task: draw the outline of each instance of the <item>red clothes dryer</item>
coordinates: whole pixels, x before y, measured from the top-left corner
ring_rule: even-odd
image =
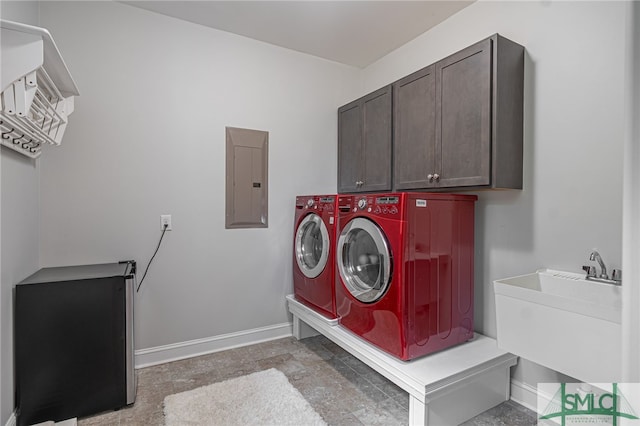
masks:
[[[410,360],[467,341],[473,337],[474,271],[474,206],[477,196],[430,193],[388,193],[386,194],[340,195],[338,201],[338,239],[336,249],[336,262],[339,275],[336,279],[336,309],[341,325],[383,350],[402,360]]]
[[[336,232],[336,195],[296,196],[293,259],[293,270],[294,292],[296,298],[330,319],[336,319],[335,302],[335,283],[334,279],[335,259],[334,251]]]

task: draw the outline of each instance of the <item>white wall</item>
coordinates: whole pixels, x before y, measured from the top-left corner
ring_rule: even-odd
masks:
[[[479,1],[459,12],[446,21],[365,69],[365,93],[378,88],[497,32],[525,46],[524,190],[478,193],[476,261],[476,330],[495,337],[495,311],[492,280],[531,272],[543,267],[580,272],[592,248],[598,248],[609,268],[621,267],[622,173],[624,117],[625,4],[620,2],[505,2]],[[533,386],[539,381],[557,381],[554,373],[527,362],[521,362],[513,377]]]
[[[143,270],[160,236],[159,214],[172,214],[174,231],[167,234],[136,302],[136,348],[141,349],[286,322],[284,295],[292,291],[290,267],[293,198],[296,194],[330,192],[336,188],[336,107],[496,32],[524,45],[527,51],[525,78],[525,190],[479,194],[476,293],[477,328],[486,334],[496,335],[492,280],[545,267],[579,271],[592,248],[597,246],[610,268],[621,265],[623,90],[624,30],[624,6],[618,3],[574,2],[490,2],[480,1],[362,71],[112,2],[42,2],[40,24],[51,31],[81,91],[62,146],[44,151],[40,169],[2,152],[2,357],[2,421],[12,409],[11,365],[7,364],[10,321],[5,267],[15,271],[38,268],[38,226],[20,233],[21,225],[31,223],[40,203],[40,266],[136,259]],[[224,130],[225,126],[247,127],[270,131],[269,229],[224,230]],[[556,374],[522,361],[515,378],[535,386],[538,380],[554,381]],[[9,179],[25,180],[20,191],[7,190]],[[35,247],[25,264],[19,252]],[[41,195],[37,200],[37,177],[39,172]]]
[[[0,418],[0,424],[5,424],[14,410],[13,367],[13,303],[12,290],[15,284],[37,270],[39,262],[39,220],[38,216],[39,204],[39,172],[38,161],[31,160],[3,146],[0,150],[0,265]],[[34,25],[38,24],[38,3],[27,1],[22,2],[2,1],[0,5],[0,15],[3,19],[16,21]]]
[[[291,243],[295,194],[334,192],[336,185],[336,108],[354,97],[360,70],[113,2],[42,2],[40,11],[42,25],[51,31],[81,91],[62,146],[44,151],[41,180],[41,264],[46,266],[136,259],[140,265],[139,279],[160,238],[160,214],[172,214],[173,231],[167,233],[137,299],[135,327],[137,350],[288,322],[284,296],[292,292]],[[269,229],[224,230],[225,126],[243,127],[269,131]]]

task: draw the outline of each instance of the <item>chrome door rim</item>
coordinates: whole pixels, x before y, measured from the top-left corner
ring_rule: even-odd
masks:
[[[307,278],[315,278],[321,274],[325,267],[327,262],[330,243],[328,231],[324,222],[321,217],[314,213],[310,213],[300,223],[296,231],[295,244],[295,258],[299,269]],[[307,255],[302,241],[306,230],[314,224],[319,226],[322,239],[322,249],[320,257],[315,267],[310,267],[304,260]]]
[[[381,229],[372,221],[366,218],[358,217],[349,221],[339,236],[337,248],[336,259],[340,276],[347,290],[358,300],[365,303],[372,303],[380,299],[386,292],[389,286],[390,282],[392,264],[391,259],[391,253],[386,239]],[[347,259],[347,253],[344,248],[351,242],[353,232],[360,230],[366,232],[372,239],[378,252],[378,256],[383,259],[380,263],[382,270],[378,281],[373,288],[359,278],[354,272],[354,268]]]

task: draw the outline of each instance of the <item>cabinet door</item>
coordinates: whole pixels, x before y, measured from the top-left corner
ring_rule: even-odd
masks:
[[[436,104],[435,75],[434,71],[435,67],[431,65],[408,76],[393,84],[394,107],[394,150],[393,185],[395,190],[424,188],[428,188],[437,185],[432,176],[436,171],[435,159],[436,155],[436,115],[435,110]]]
[[[362,110],[360,101],[355,101],[342,107],[338,111],[338,188],[338,192],[342,193],[355,192],[360,191],[360,185],[358,185],[362,171],[361,162],[362,150],[362,120],[361,116]]]
[[[362,109],[363,115],[363,159],[364,169],[361,178],[362,183],[360,187],[360,191],[391,191],[392,134],[392,87],[389,85],[364,97]]]
[[[456,187],[490,185],[491,174],[491,40],[488,39],[463,50],[441,61],[436,64],[436,137],[438,141],[436,155],[440,163],[437,173],[439,177],[440,187]]]

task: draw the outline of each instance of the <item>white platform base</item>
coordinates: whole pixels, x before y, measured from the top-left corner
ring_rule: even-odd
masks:
[[[319,333],[325,336],[410,394],[410,408],[409,417],[410,425],[457,425],[509,399],[510,393],[510,367],[517,363],[517,357],[498,348],[494,339],[478,334],[469,342],[408,362],[401,361],[381,351],[350,332],[341,326],[326,320],[308,307],[297,301],[293,295],[287,296],[289,310],[293,316],[293,334],[298,340]]]

